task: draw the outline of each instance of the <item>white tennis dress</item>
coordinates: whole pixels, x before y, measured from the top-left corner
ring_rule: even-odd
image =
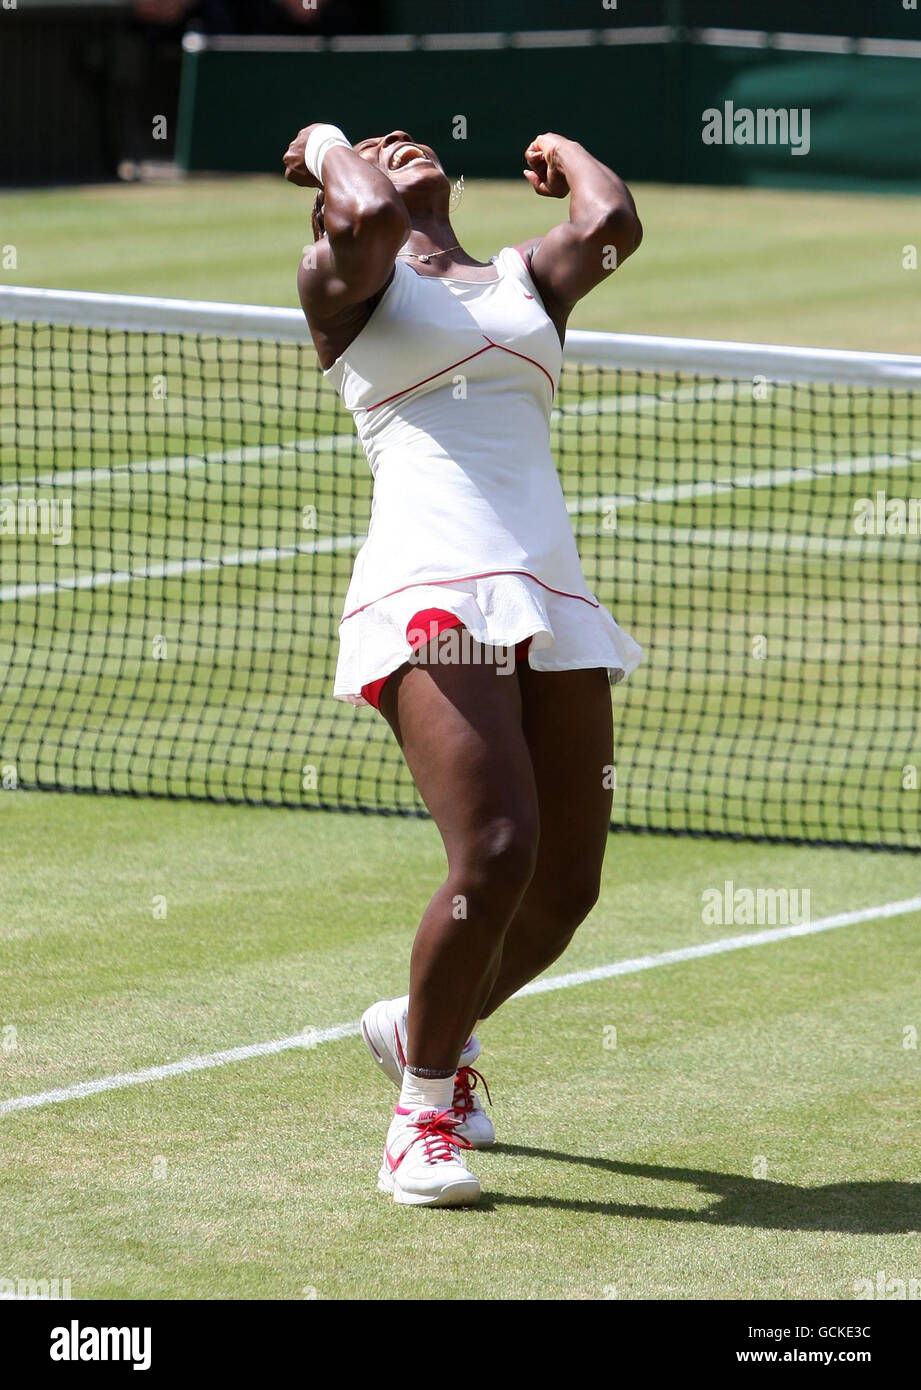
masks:
[[[406,630],[415,614],[435,607],[457,616],[479,643],[508,646],[532,638],[527,660],[536,671],[603,667],[613,684],[631,672],[642,658],[641,648],[616,623],[587,587],[548,440],[551,406],[562,363],[560,340],[519,251],[507,246],[493,258],[499,277],[487,283],[421,275],[398,259],[392,281],[357,338],[325,373],[352,414],[374,478],[369,535],[357,555],[340,625],[340,648],[334,691],[336,698],[363,705],[362,688],[396,671],[412,654]]]

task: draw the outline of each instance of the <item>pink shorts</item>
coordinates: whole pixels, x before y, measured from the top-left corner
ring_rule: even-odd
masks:
[[[415,613],[407,625],[407,639],[414,651],[427,642],[434,640],[441,632],[464,625],[461,619],[454,614],[437,608],[431,608]],[[387,675],[361,687],[361,696],[374,708],[380,712],[380,697],[384,686],[395,672],[391,672]],[[525,659],[533,639],[529,637],[516,644],[515,651],[516,662]]]

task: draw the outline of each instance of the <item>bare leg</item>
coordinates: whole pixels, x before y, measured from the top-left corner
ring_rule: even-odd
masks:
[[[530,754],[521,723],[521,699],[518,680],[491,662],[450,665],[430,660],[428,664],[402,668],[384,687],[380,708],[393,729],[421,795],[441,833],[448,859],[448,877],[430,901],[416,935],[411,958],[407,1064],[412,1070],[452,1074],[495,976],[505,933],[534,871],[538,837],[537,795]]]
[[[504,937],[501,956],[491,989],[478,1015],[486,1018],[514,992],[544,970],[565,950],[575,931],[597,900],[602,865],[608,837],[612,798],[605,773],[614,760],[610,687],[602,669],[552,673],[535,672],[523,663],[518,666],[524,731],[533,766],[539,806],[540,837],[536,870]]]

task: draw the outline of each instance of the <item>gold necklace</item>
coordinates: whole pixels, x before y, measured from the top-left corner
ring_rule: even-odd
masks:
[[[460,243],[442,250],[429,253],[398,253],[398,257],[411,258],[419,260],[423,263],[427,264],[434,258],[440,256],[456,249],[460,249]]]

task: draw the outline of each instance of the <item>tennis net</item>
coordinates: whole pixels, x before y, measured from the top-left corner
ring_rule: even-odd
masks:
[[[281,309],[3,288],[0,305],[0,785],[412,814],[422,807],[383,719],[332,700],[338,621],[354,555],[367,528],[372,480],[348,418],[319,370],[299,312]],[[921,687],[919,358],[570,332],[553,419],[553,445],[590,587],[645,648],[645,662],[616,692],[614,827],[921,849]]]

